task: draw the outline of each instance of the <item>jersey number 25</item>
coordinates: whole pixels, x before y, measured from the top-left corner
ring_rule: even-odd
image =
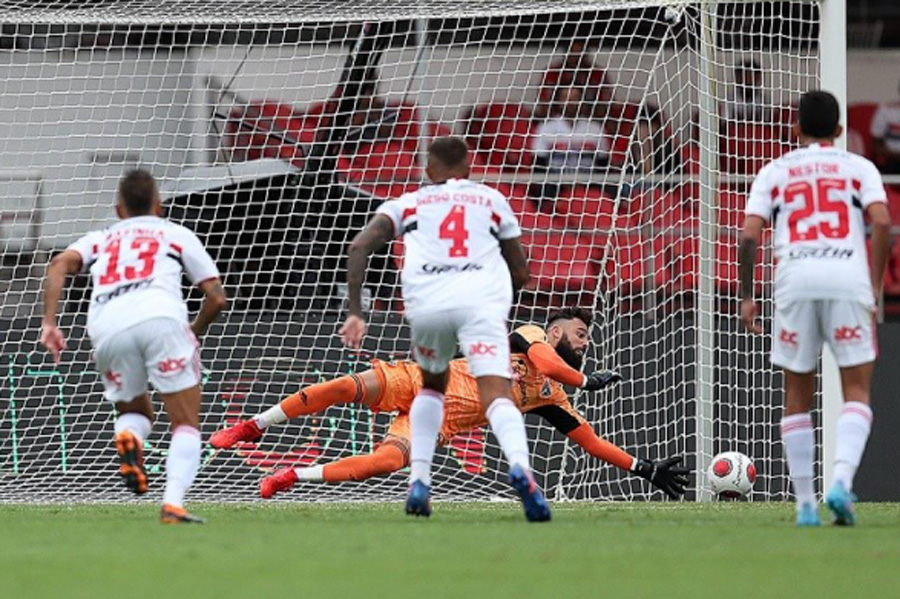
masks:
[[[848,205],[839,199],[833,200],[829,198],[829,192],[833,190],[842,191],[846,189],[846,181],[842,179],[817,179],[815,187],[807,181],[799,181],[786,186],[784,194],[785,204],[790,204],[798,200],[804,201],[802,207],[790,213],[788,220],[791,242],[816,240],[820,236],[831,239],[844,239],[849,233],[849,222]],[[809,223],[804,221],[814,214],[836,214],[837,224],[830,222]]]

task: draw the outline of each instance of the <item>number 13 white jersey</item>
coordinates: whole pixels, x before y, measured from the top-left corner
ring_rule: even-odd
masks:
[[[166,317],[187,323],[187,310],[182,291],[182,272],[196,285],[211,279],[219,278],[219,270],[194,233],[184,227],[154,216],[142,216],[122,220],[107,229],[89,233],[68,247],[82,256],[83,269],[90,272],[93,285],[88,317],[88,333],[96,347],[102,339],[152,318]]]
[[[777,263],[775,286],[775,303],[785,305],[796,299],[840,299],[860,302],[870,307],[874,305],[866,247],[865,210],[871,203],[886,202],[886,195],[880,173],[870,161],[860,156],[829,146],[813,144],[807,147],[790,152],[761,169],[752,186],[746,208],[746,215],[757,215],[772,223]]]
[[[452,179],[442,184],[426,186],[380,205],[376,212],[391,218],[396,236],[404,235],[405,255],[402,276],[402,286],[406,311],[412,314],[432,313],[455,308],[479,308],[489,304],[505,304],[508,309],[512,301],[512,283],[508,267],[500,251],[499,241],[519,237],[521,233],[518,223],[505,197],[493,188],[466,180]]]

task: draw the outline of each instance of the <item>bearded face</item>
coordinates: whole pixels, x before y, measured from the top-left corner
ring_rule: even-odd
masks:
[[[555,348],[555,349],[558,354],[568,365],[577,370],[580,370],[583,360],[583,350],[575,350],[567,335],[563,335],[559,340]]]

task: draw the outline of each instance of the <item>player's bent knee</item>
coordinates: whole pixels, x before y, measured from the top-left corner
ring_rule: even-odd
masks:
[[[511,384],[510,379],[499,376],[489,375],[476,378],[479,392],[479,396],[483,407],[486,408],[496,399],[501,397],[510,398],[512,393]]]
[[[115,407],[117,414],[121,415],[127,413],[132,413],[141,414],[153,422],[155,418],[155,415],[151,401],[147,395],[143,394],[127,402],[116,402]]]
[[[170,430],[174,431],[178,426],[188,426],[199,430],[199,415],[201,399],[201,393],[199,385],[187,389],[171,393],[161,393],[170,424]]]
[[[399,470],[405,467],[408,463],[408,450],[404,451],[401,447],[391,444],[384,444],[376,450],[375,455],[379,455],[379,461],[383,469],[379,474],[388,474]]]

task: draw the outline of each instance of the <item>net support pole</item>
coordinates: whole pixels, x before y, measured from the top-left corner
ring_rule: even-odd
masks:
[[[419,90],[416,102],[418,107],[420,121],[418,147],[418,162],[424,179],[427,162],[427,153],[429,144],[430,122],[428,111],[432,104],[431,83],[428,72],[428,66],[431,58],[425,54],[429,51],[428,32],[428,20],[424,18],[418,18],[415,23],[416,39],[418,48],[416,64],[413,77],[419,80]]]
[[[696,377],[696,443],[697,501],[709,501],[713,498],[705,477],[713,454],[714,379],[715,341],[715,285],[715,254],[716,230],[715,209],[718,185],[718,109],[715,66],[716,42],[716,3],[710,2],[702,5],[699,63],[700,184],[700,203],[699,208],[700,226],[698,275],[699,285],[696,309],[696,325],[697,337],[695,345]]]
[[[822,0],[820,7],[820,33],[819,37],[820,67],[820,82],[821,88],[834,94],[840,104],[841,124],[846,129],[847,99],[846,0]],[[821,383],[822,397],[822,462],[823,492],[830,487],[833,477],[833,468],[836,445],[836,435],[837,421],[843,402],[843,397],[839,370],[834,355],[826,343],[823,350]],[[835,145],[843,149],[846,147],[846,137],[842,136],[835,140]]]

